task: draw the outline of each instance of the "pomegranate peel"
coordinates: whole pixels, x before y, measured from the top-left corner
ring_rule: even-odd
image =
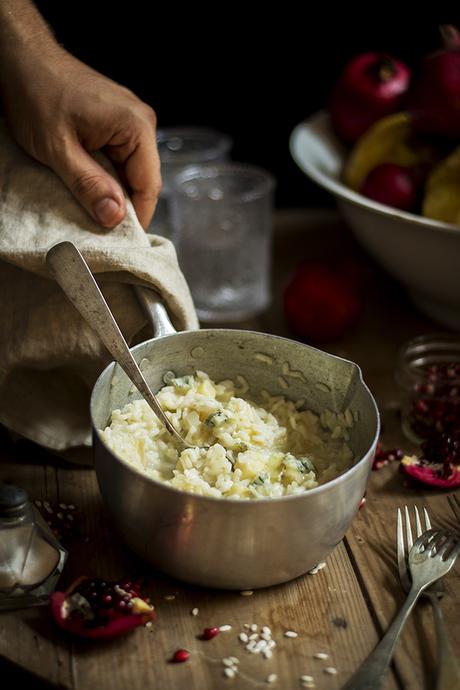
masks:
[[[420,482],[441,488],[452,488],[460,486],[460,431],[450,430],[452,431],[432,434],[422,445],[423,457],[405,456],[401,462],[401,468],[407,475]]]
[[[460,465],[451,465],[451,470],[449,475],[445,477],[445,467],[443,463],[430,462],[424,458],[420,458],[416,456],[404,456],[401,462],[402,471],[411,478],[421,483],[440,488],[451,489],[460,486]]]
[[[123,582],[107,582],[100,579],[83,576],[77,579],[66,592],[54,592],[50,598],[51,613],[58,626],[70,633],[82,637],[94,639],[107,639],[115,637],[146,623],[153,620],[156,616],[153,606],[140,596],[140,587],[135,584]]]

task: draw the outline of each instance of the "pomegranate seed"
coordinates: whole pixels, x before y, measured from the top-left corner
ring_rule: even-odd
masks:
[[[460,365],[457,361],[449,364],[442,363],[430,365],[420,370],[420,376],[424,377],[422,381],[418,382],[414,385],[414,393],[408,417],[408,421],[416,434],[423,439],[429,438],[434,432],[438,433],[455,431],[458,426],[460,418],[460,401],[458,383],[460,376]]]
[[[209,640],[215,637],[220,633],[220,629],[217,627],[209,627],[204,629],[201,637],[205,640]]]
[[[377,448],[375,458],[371,469],[375,471],[379,470],[386,465],[396,460],[401,460],[404,455],[404,452],[398,448],[385,451],[379,442]]]
[[[178,649],[174,654],[172,658],[172,662],[177,663],[182,663],[188,660],[190,656],[190,652],[184,649]]]

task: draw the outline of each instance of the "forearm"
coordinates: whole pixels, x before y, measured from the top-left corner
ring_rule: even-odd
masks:
[[[54,72],[59,69],[66,55],[66,51],[57,43],[51,30],[31,0],[0,0],[0,103],[3,113],[11,127],[19,112],[24,115],[27,109],[20,106],[19,99],[36,99],[36,94],[45,91],[49,82],[54,78]]]
[[[0,0],[0,86],[3,91],[7,86],[10,79],[16,74],[22,63],[26,63],[38,56],[43,57],[47,54],[57,57],[63,50],[56,41],[51,30],[43,18],[30,0]]]
[[[56,45],[52,32],[47,24],[34,5],[30,0],[0,0],[0,57],[2,61],[9,58],[11,53],[18,54],[27,47],[38,44],[51,47]]]

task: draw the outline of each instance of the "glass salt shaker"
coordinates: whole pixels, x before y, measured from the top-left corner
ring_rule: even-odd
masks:
[[[421,443],[435,433],[449,432],[460,427],[460,334],[448,333],[435,333],[420,336],[406,343],[400,350],[396,373],[396,380],[400,384],[403,394],[401,411],[402,415],[402,429],[407,438],[416,443]]]
[[[0,611],[43,604],[47,603],[49,594],[53,592],[64,565],[67,553],[59,543],[49,527],[38,511],[29,501],[27,493],[24,489],[11,484],[0,483]]]

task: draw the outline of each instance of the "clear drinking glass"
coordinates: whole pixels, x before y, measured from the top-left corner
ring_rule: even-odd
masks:
[[[157,143],[161,164],[162,188],[153,219],[148,231],[168,237],[171,235],[171,227],[169,203],[174,177],[188,165],[216,161],[223,161],[227,159],[233,142],[229,136],[217,130],[201,127],[172,127],[159,129],[157,133]]]
[[[270,302],[270,271],[273,207],[274,178],[266,171],[257,167],[240,163],[224,162],[225,163],[190,166],[184,169],[174,180],[171,199],[173,234],[180,265],[189,284],[199,318],[205,321],[235,321],[251,317],[265,310]]]

